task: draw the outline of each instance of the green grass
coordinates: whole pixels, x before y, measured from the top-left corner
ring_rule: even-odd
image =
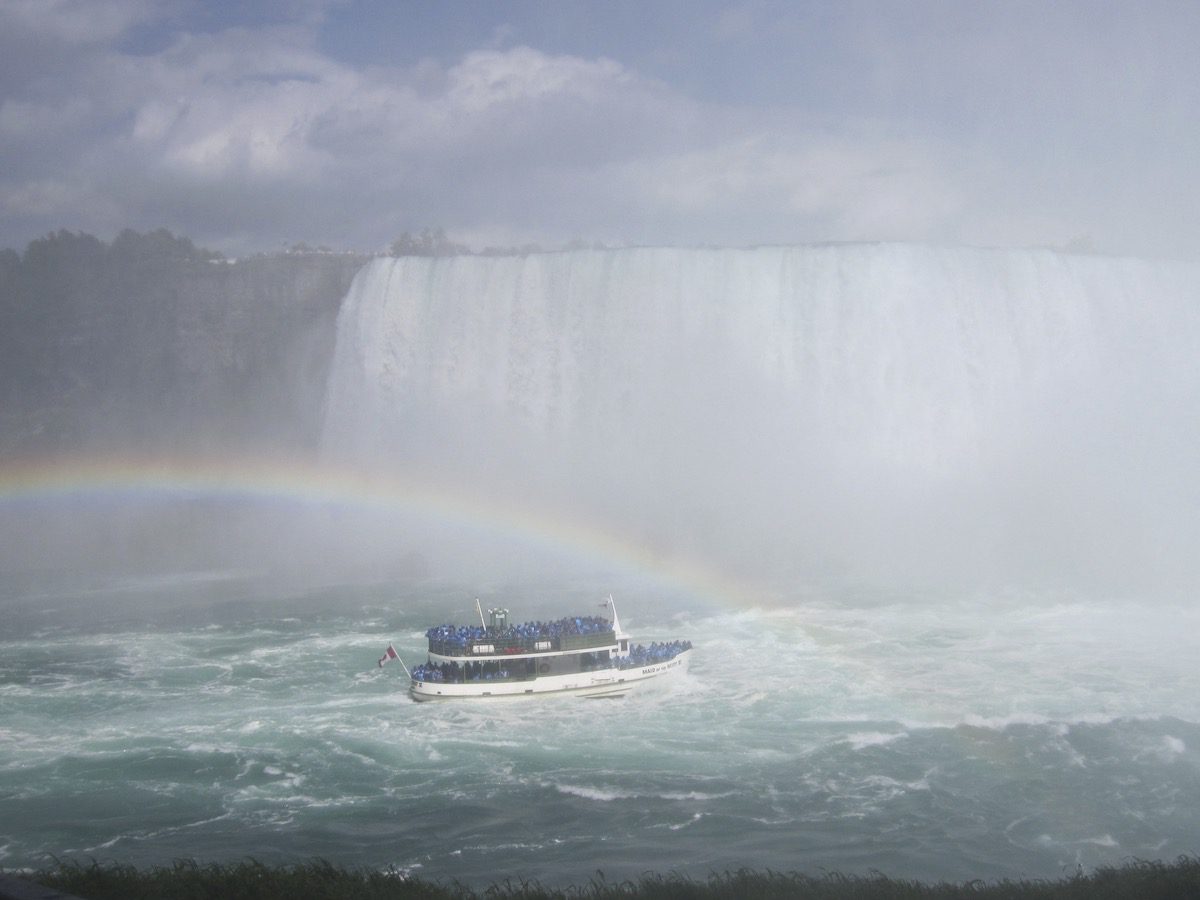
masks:
[[[129,865],[66,862],[24,877],[88,900],[619,900],[782,900],[788,898],[903,900],[910,898],[1055,898],[1152,900],[1200,897],[1200,857],[1183,856],[1173,862],[1135,861],[1057,880],[933,883],[894,879],[880,874],[855,876],[827,873],[821,875],[743,870],[713,874],[701,881],[674,874],[646,874],[636,881],[610,882],[599,872],[585,885],[556,889],[512,878],[478,891],[454,882],[429,882],[405,876],[396,871],[350,870],[322,861],[289,866],[266,866],[255,861],[203,865],[187,860],[141,871]]]

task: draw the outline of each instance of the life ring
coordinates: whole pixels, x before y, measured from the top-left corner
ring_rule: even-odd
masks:
[[[544,674],[548,672],[550,668],[548,664],[544,662],[539,665],[539,670],[538,668],[539,673]]]

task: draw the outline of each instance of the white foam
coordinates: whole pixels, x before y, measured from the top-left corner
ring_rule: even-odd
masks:
[[[670,830],[677,831],[694,824],[702,818],[706,814],[699,812],[693,814],[689,820],[682,823],[674,824],[668,826]]]
[[[617,790],[555,783],[553,787],[560,793],[600,802],[612,802],[618,800],[637,798],[638,794]]]
[[[908,736],[907,732],[892,733],[876,732],[861,732],[848,735],[844,740],[855,750],[860,750],[870,747],[886,745]]]
[[[861,780],[860,784],[872,789],[886,797],[892,797],[915,791],[926,791],[931,790],[927,775],[915,781],[904,781],[881,775],[872,775]]]
[[[738,792],[732,791],[713,793],[709,793],[697,791],[691,791],[687,792],[664,792],[654,795],[661,799],[685,801],[706,801],[735,796]]]

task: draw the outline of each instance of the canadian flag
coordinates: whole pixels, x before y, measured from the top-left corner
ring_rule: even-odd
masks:
[[[398,655],[393,646],[389,644],[384,655],[378,660],[378,665],[381,669],[385,663],[391,659],[398,659]]]

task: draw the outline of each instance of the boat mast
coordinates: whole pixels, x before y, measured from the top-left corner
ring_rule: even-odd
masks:
[[[482,612],[482,610],[479,598],[477,596],[476,601],[477,611],[482,625],[485,631],[487,627],[487,623]]]

